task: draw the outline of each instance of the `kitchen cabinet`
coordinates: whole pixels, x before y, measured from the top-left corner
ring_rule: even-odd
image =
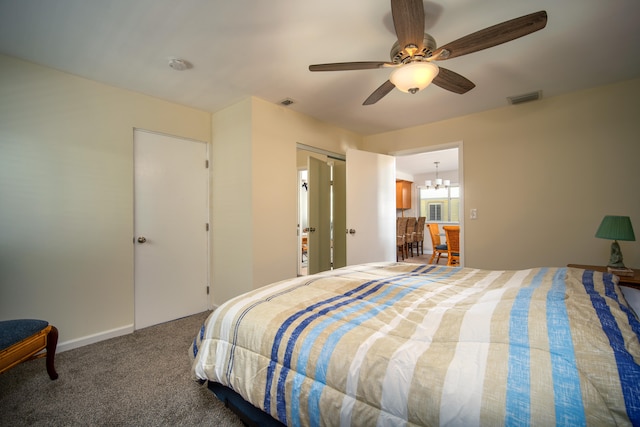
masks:
[[[396,209],[411,209],[412,199],[412,182],[404,180],[396,180]]]

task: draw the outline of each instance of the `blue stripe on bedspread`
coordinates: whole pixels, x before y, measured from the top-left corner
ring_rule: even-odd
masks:
[[[237,342],[240,326],[245,316],[256,307],[288,293],[292,292],[301,287],[307,286],[316,281],[321,279],[321,276],[313,276],[314,278],[306,281],[296,286],[289,287],[280,292],[269,295],[267,298],[257,301],[245,308],[239,316],[237,321],[235,323],[233,335],[231,342],[232,344],[230,352],[229,361],[226,373],[228,384],[232,384],[231,378],[234,365],[236,344]]]
[[[421,266],[410,272],[394,277],[369,281],[343,294],[319,302],[292,315],[282,324],[277,332],[272,346],[271,359],[267,373],[264,404],[265,410],[270,414],[271,402],[271,396],[270,392],[274,378],[280,345],[286,332],[296,320],[307,314],[312,314],[302,321],[293,331],[288,341],[276,391],[276,403],[277,417],[283,422],[287,424],[285,385],[285,381],[290,369],[292,350],[299,336],[309,324],[318,318],[345,305],[361,299],[377,291],[386,283],[403,276],[410,276],[425,268]],[[314,311],[323,306],[328,306],[315,313]],[[315,419],[320,414],[316,413],[310,418]],[[428,267],[425,272],[431,271],[434,267]],[[292,405],[296,409],[299,405]]]
[[[294,330],[292,336],[298,336],[306,326],[318,317],[338,308],[350,302],[352,300],[343,300],[347,297],[366,288],[372,284],[379,281],[375,281],[367,282],[355,289],[345,294],[336,296],[319,302],[289,317],[280,327],[276,334],[272,348],[270,365],[267,374],[267,379],[265,389],[265,408],[270,411],[271,400],[270,391],[275,369],[277,364],[279,347],[285,333],[294,321],[320,307],[327,304],[331,304],[342,299],[342,302],[327,307],[312,315],[301,322]],[[293,345],[290,340],[286,348],[280,378],[277,387],[277,406],[278,416],[281,421],[286,422],[286,412],[284,399],[279,398],[284,395],[284,381],[281,379],[286,376],[290,367]],[[381,284],[380,284],[367,292],[374,292]]]
[[[577,367],[565,298],[565,285],[566,269],[557,269],[553,277],[552,286],[546,297],[547,308],[546,313],[550,355],[551,359],[556,425],[586,425],[586,417],[580,387],[580,374]],[[543,268],[536,275],[529,286],[520,290],[512,308],[510,322],[510,337],[509,364],[506,406],[506,425],[529,425],[531,421],[530,405],[531,397],[531,359],[528,327],[530,302],[534,292],[540,285],[544,276],[549,272],[549,268]]]
[[[638,392],[638,384],[640,384],[640,366],[636,364],[633,358],[628,352],[625,347],[624,340],[615,318],[611,312],[604,297],[595,290],[593,276],[595,272],[588,270],[583,273],[583,283],[587,291],[591,298],[592,304],[600,320],[603,329],[607,336],[612,347],[620,375],[620,380],[625,402],[627,413],[629,418],[634,425],[640,425],[640,395]],[[605,290],[605,294],[609,297],[619,302],[617,294],[614,290],[614,286],[610,275],[604,275]],[[631,324],[637,335],[638,332],[638,323],[636,319]]]
[[[547,326],[551,358],[556,421],[556,425],[584,425],[586,421],[580,388],[579,374],[576,363],[567,311],[564,300],[565,290],[564,278],[566,274],[566,269],[558,269],[554,275],[551,288],[546,297],[548,307],[547,314]],[[543,268],[536,274],[530,285],[520,290],[514,302],[510,315],[509,350],[505,424],[512,426],[522,425],[526,426],[531,424],[531,350],[528,324],[530,304],[534,292],[539,288],[545,275],[549,272],[549,268]]]
[[[586,417],[580,387],[580,375],[577,367],[567,308],[565,302],[566,283],[565,285],[566,267],[558,270],[553,276],[552,286],[547,296],[547,326],[551,359],[556,421],[556,425],[568,425],[579,426],[586,425]]]
[[[204,337],[205,329],[207,324],[203,324],[200,329],[199,334],[194,338],[193,343],[192,350],[194,359],[197,355],[199,350],[198,346]]]
[[[548,269],[541,269],[539,273],[534,277],[530,285],[520,290],[515,298],[510,315],[509,334],[509,345],[506,406],[506,426],[530,425],[530,356],[528,322],[530,301],[533,293],[540,285],[543,276]]]
[[[640,339],[640,323],[630,308],[619,300],[618,295],[615,291],[615,287],[612,274],[607,273],[603,277],[605,288],[605,295],[610,298],[614,300],[618,303],[618,307],[626,314],[629,322],[633,330]]]
[[[308,399],[309,411],[312,415],[311,420],[311,426],[318,426],[320,418],[320,399],[326,383],[326,374],[332,353],[344,334],[373,317],[383,310],[383,306],[389,306],[400,300],[409,293],[413,292],[417,288],[425,286],[436,281],[436,277],[430,277],[428,281],[421,281],[417,284],[411,283],[416,274],[408,274],[406,278],[394,281],[393,286],[400,285],[408,287],[397,293],[393,298],[387,299],[388,294],[392,291],[392,287],[368,301],[373,302],[383,301],[384,302],[375,306],[337,329],[327,338],[318,358],[315,373],[315,380],[310,390]],[[318,324],[305,340],[300,348],[306,349],[298,360],[296,371],[305,375],[311,345],[323,330],[331,324],[358,311],[369,303],[367,301],[349,308],[343,312]],[[299,419],[298,409],[300,405],[299,399],[302,382],[297,379],[301,376],[297,375],[294,379],[294,391],[292,395],[292,420]],[[457,270],[453,269],[442,277],[448,277]],[[296,409],[294,417],[293,407]]]

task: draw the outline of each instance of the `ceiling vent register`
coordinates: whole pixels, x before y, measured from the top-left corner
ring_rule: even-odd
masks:
[[[532,92],[524,94],[508,97],[507,98],[509,104],[514,105],[533,101],[538,100],[542,97],[542,91],[540,90],[538,91]]]

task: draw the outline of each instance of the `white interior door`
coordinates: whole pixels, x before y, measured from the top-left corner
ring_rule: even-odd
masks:
[[[331,227],[330,204],[330,188],[331,184],[330,167],[327,163],[316,158],[309,156],[308,163],[308,273],[312,274],[331,269]]]
[[[395,261],[396,248],[395,243],[395,157],[357,150],[349,149],[346,154],[346,178],[347,196],[346,200],[347,226],[349,233],[347,237],[347,264],[351,265],[369,262],[386,261]]]
[[[138,329],[208,310],[208,192],[207,145],[203,143],[139,130],[134,131],[134,183],[135,199],[134,203],[135,287],[135,328]]]

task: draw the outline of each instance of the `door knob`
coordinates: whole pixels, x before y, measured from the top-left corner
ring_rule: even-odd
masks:
[[[311,227],[307,230],[311,233],[316,231],[315,227]]]
[[[356,233],[356,230],[354,229],[350,229],[348,230],[349,234],[353,234],[352,235]]]
[[[143,236],[141,236],[137,238],[138,243],[145,243],[147,239]]]

